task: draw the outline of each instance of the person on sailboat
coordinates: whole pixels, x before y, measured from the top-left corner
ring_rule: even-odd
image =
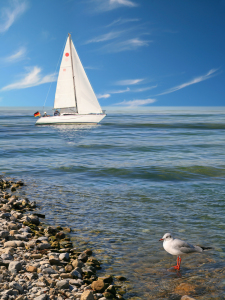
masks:
[[[60,114],[58,110],[55,110],[54,115],[55,116],[59,116]]]
[[[49,115],[48,116],[46,112],[45,111],[43,117],[48,117]]]

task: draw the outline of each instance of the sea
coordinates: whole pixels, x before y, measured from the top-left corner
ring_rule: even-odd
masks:
[[[68,226],[72,228],[71,237],[75,247],[81,249],[92,248],[95,256],[103,263],[98,276],[110,274],[114,276],[124,276],[127,281],[117,283],[124,292],[124,299],[180,299],[181,295],[188,294],[198,299],[224,299],[225,291],[225,107],[152,107],[132,108],[106,107],[107,115],[99,125],[67,125],[35,126],[36,118],[32,115],[39,109],[24,107],[12,108],[0,107],[0,174],[4,177],[22,180],[26,183],[21,192],[32,201],[36,201],[40,212],[46,215],[45,222],[50,225]],[[169,268],[176,264],[176,257],[166,253],[159,239],[167,232],[190,243],[214,248],[204,253],[183,257],[180,271]],[[48,113],[52,113],[52,108],[44,108]]]

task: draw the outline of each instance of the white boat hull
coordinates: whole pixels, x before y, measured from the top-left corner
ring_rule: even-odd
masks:
[[[83,115],[75,114],[73,115],[65,115],[55,116],[45,117],[41,117],[37,120],[36,125],[42,125],[61,124],[96,124],[100,122],[106,115],[107,114],[91,114]]]

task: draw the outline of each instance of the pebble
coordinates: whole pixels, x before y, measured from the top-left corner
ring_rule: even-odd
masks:
[[[78,248],[74,248],[68,236],[70,228],[65,228],[48,226],[40,221],[39,217],[44,217],[40,214],[28,214],[30,210],[34,210],[36,206],[35,202],[31,202],[26,198],[19,197],[19,190],[23,185],[23,181],[18,181],[15,186],[17,195],[10,195],[10,189],[14,182],[4,180],[0,178],[0,209],[2,210],[0,214],[0,236],[1,240],[0,245],[0,300],[7,300],[13,299],[22,300],[62,300],[66,299],[77,300],[93,300],[106,299],[103,295],[113,295],[115,299],[119,299],[116,295],[116,288],[113,284],[113,276],[103,276],[104,280],[98,278],[96,272],[100,266],[100,262],[94,257],[91,248],[79,253]]]

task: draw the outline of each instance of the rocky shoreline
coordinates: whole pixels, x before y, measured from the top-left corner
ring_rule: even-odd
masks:
[[[37,204],[24,197],[20,197],[19,191],[25,184],[21,181],[15,182],[9,179],[8,180],[0,178],[0,256],[0,299],[35,300],[62,300],[66,299],[79,300],[99,300],[114,299],[123,300],[123,291],[120,283],[126,279],[121,276],[114,277],[110,275],[103,277],[98,277],[96,273],[101,268],[100,263],[93,254],[91,248],[81,252],[76,248],[74,248],[69,236],[70,228],[54,227],[48,226],[42,221],[46,216],[34,212]]]

